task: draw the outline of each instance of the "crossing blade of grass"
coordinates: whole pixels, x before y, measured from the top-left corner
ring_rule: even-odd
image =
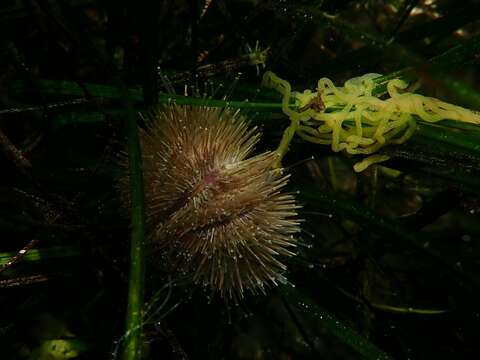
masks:
[[[419,121],[421,125],[413,136],[431,139],[462,148],[465,152],[478,153],[479,147],[475,131],[479,128],[458,122],[442,122],[441,125],[448,124],[448,128],[437,124],[433,125]],[[168,94],[161,94],[158,101],[163,104],[174,103],[181,105],[202,106],[223,107],[227,106],[257,112],[281,112],[281,102],[259,102],[231,101],[212,99],[195,98]],[[56,116],[55,120],[58,124],[83,123],[101,122],[105,120],[105,114],[96,112],[74,112],[75,116],[70,115],[73,113],[63,113]],[[46,90],[51,91],[56,95],[58,90],[63,95],[69,95],[78,96],[82,90],[76,83],[63,81],[56,85],[50,80],[42,80],[40,83]],[[118,99],[119,94],[118,89],[112,86],[108,86],[92,84],[86,84],[92,96],[100,98]],[[142,101],[143,97],[136,89],[128,89],[128,100],[138,102]],[[113,116],[124,113],[123,109],[115,109],[105,110],[105,112]],[[477,95],[472,92],[467,92],[470,100],[475,101]],[[379,91],[386,86],[382,80],[376,89]],[[385,80],[392,79],[389,75],[381,78]],[[403,77],[406,73],[399,72],[398,75]],[[17,91],[21,88],[17,86]]]
[[[29,250],[22,258],[22,262],[33,262],[51,259],[57,259],[71,257],[76,257],[81,256],[81,252],[79,248],[68,246],[59,246],[55,247],[34,249]],[[5,252],[0,254],[0,266],[4,265],[13,257],[18,253],[15,252]]]
[[[373,360],[392,360],[392,358],[367,339],[358,334],[356,331],[329,312],[317,305],[317,303],[306,296],[297,289],[289,285],[280,285],[279,290],[288,304],[292,306],[297,314],[303,318],[307,318],[320,323],[321,327],[360,354],[364,359]],[[293,321],[299,321],[295,316]],[[313,344],[309,346],[315,346]]]
[[[454,254],[437,249],[431,246],[427,246],[429,238],[423,234],[420,239],[415,230],[406,228],[403,224],[383,217],[376,214],[372,211],[352,201],[346,200],[333,195],[325,193],[315,189],[305,187],[300,189],[298,197],[307,201],[318,209],[325,211],[333,215],[347,218],[352,220],[378,234],[383,235],[389,238],[395,238],[405,243],[409,244],[428,255],[442,266],[447,268],[455,275],[469,281],[471,285],[480,288],[480,281],[476,270],[466,266],[459,268],[457,264],[458,260]]]

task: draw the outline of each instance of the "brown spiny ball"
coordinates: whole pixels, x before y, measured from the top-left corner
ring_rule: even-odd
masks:
[[[260,135],[255,128],[249,129],[244,117],[232,109],[183,106],[168,106],[147,114],[145,118],[149,124],[148,129],[140,132],[144,175],[146,216],[149,239],[160,253],[165,267],[181,276],[185,275],[195,283],[203,285],[225,298],[241,299],[245,291],[264,292],[266,286],[282,279],[286,268],[280,257],[293,255],[292,249],[296,246],[295,233],[299,232],[295,200],[291,194],[285,194],[280,191],[287,184],[287,177],[271,169],[277,155],[273,152],[251,156]],[[124,178],[122,188],[125,195],[129,178]]]

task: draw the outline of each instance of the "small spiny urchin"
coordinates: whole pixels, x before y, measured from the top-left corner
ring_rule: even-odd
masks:
[[[144,178],[146,219],[149,239],[160,252],[163,264],[170,270],[187,276],[195,283],[208,287],[223,298],[241,299],[246,289],[254,293],[265,292],[265,287],[282,279],[286,266],[280,261],[282,256],[291,256],[296,243],[294,236],[300,229],[296,211],[297,207],[293,195],[280,192],[289,179],[271,168],[278,155],[273,151],[250,157],[260,136],[256,128],[250,129],[244,117],[232,109],[172,105],[156,110],[144,115],[149,128],[140,131]],[[121,180],[120,187],[124,197],[128,199],[128,176]]]

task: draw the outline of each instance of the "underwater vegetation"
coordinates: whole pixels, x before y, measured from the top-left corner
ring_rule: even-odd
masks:
[[[479,2],[474,0],[299,0],[174,0],[170,1],[10,0],[0,3],[0,63],[0,345],[0,359],[59,360],[80,359],[475,359],[479,357],[478,330],[480,323],[480,106],[479,63],[480,45]]]

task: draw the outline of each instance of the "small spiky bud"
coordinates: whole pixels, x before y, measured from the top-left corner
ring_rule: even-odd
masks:
[[[156,110],[144,116],[149,124],[147,131],[140,131],[144,176],[146,217],[149,238],[162,255],[162,260],[168,269],[187,276],[194,282],[208,287],[225,298],[242,299],[245,290],[264,292],[266,286],[283,278],[281,274],[287,268],[280,260],[281,256],[291,256],[296,243],[293,234],[299,231],[295,201],[293,195],[280,192],[287,182],[288,176],[281,176],[279,171],[271,168],[277,156],[273,151],[250,157],[260,136],[256,128],[249,129],[245,120],[238,111],[208,107],[168,106],[161,110]],[[126,196],[128,178],[123,178],[121,188]]]

